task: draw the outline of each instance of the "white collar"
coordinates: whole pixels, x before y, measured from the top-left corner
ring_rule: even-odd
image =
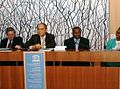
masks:
[[[40,36],[41,39],[45,39],[46,37],[46,35],[42,36],[43,37]]]

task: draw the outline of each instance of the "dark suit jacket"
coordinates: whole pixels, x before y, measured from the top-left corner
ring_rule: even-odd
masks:
[[[20,37],[14,37],[12,44],[12,48],[14,49],[16,45],[21,45],[19,46],[24,47],[23,39]],[[1,40],[0,48],[6,48],[8,40],[8,38],[4,38],[6,39]]]
[[[46,44],[46,48],[54,48],[56,44],[55,42],[55,38],[54,35],[47,33],[46,32],[46,36],[45,40]],[[34,35],[33,34],[29,41],[26,42],[25,47],[28,48],[30,47],[28,46],[34,45],[38,43],[41,44],[40,38],[41,37],[37,34]]]
[[[81,37],[80,36],[79,48],[78,46],[79,50],[89,50],[89,40],[85,38]],[[72,37],[64,41],[64,45],[67,46],[66,50],[75,50],[75,45],[74,38]]]

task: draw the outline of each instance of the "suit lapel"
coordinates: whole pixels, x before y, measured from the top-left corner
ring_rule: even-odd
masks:
[[[47,45],[49,41],[49,37],[47,32],[46,34],[45,43]]]
[[[73,45],[71,45],[74,50],[75,48],[75,42],[73,37],[71,42],[73,42],[71,44]]]
[[[5,47],[7,47],[8,37],[5,41]]]
[[[40,44],[41,44],[41,40],[39,35],[38,34],[36,39],[35,37],[36,41],[35,44],[39,43]]]

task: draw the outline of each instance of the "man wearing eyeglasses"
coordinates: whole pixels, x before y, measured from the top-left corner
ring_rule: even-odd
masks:
[[[7,37],[2,40],[1,41],[0,48],[4,48],[17,49],[22,49],[24,46],[23,39],[20,37],[16,37],[14,28],[13,27],[10,27],[6,28],[6,35]]]

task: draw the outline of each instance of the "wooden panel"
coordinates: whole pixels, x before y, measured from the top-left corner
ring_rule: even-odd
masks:
[[[119,85],[120,83],[119,81],[120,77],[120,68],[114,67],[108,67],[94,66],[90,67],[76,66],[64,66],[60,65],[62,66],[46,66],[46,75],[47,89],[119,89]],[[45,53],[46,59],[46,61],[77,61],[75,62],[82,61],[91,61],[99,63],[99,62],[104,61],[120,61],[119,58],[120,60],[119,54],[120,52],[89,52],[83,51],[85,52],[47,52]],[[0,89],[24,89],[24,81],[23,66],[0,66]],[[16,51],[12,52],[1,52],[0,55],[0,61],[22,61],[23,59],[23,52],[21,51]]]
[[[91,61],[96,62],[120,62],[120,55],[119,57],[120,52],[118,51],[99,51],[95,52],[90,52],[91,57]]]
[[[120,62],[120,55],[119,57],[120,52],[118,51],[94,51],[88,52],[90,51],[76,52],[72,51],[69,51],[65,52],[45,52],[46,57],[45,55],[46,61],[87,61],[91,62],[89,61],[94,62]]]
[[[72,67],[65,66],[67,67],[59,66],[61,67],[53,66],[47,66],[46,70],[47,88],[48,89],[89,89],[119,89],[119,77],[118,79],[119,74],[119,70],[118,68],[114,68],[94,67],[77,67],[70,66]],[[24,83],[23,78],[24,80],[23,73],[23,67],[12,67],[9,66],[5,67],[0,67],[0,89],[24,89]]]
[[[8,51],[4,52],[0,52],[0,61],[23,61],[23,51],[17,50],[19,51],[10,51],[6,52]]]
[[[120,83],[119,76],[120,72],[119,67],[107,67],[106,70],[106,89],[119,89],[119,81]]]
[[[89,61],[98,62],[120,62],[120,55],[119,57],[120,52],[118,51],[99,51],[95,52],[91,51],[92,52],[88,51],[78,52],[70,51],[66,51],[68,52],[61,51],[63,52],[45,52],[45,55],[46,61],[87,61],[91,62]],[[23,61],[23,52],[18,50],[19,51],[7,52],[0,52],[0,61]]]
[[[113,68],[97,67],[79,67],[75,66],[77,67],[70,66],[72,67],[65,66],[67,67],[60,66],[62,67],[48,67],[46,68],[47,74],[46,73],[47,81],[46,79],[47,83],[47,89],[119,89],[119,78],[118,80],[119,70],[117,68]]]
[[[24,86],[24,82],[23,77],[24,79],[23,74],[23,67],[17,66],[19,67],[13,66],[0,66],[0,89],[25,89],[23,88]]]
[[[46,57],[45,55],[46,59],[46,61],[90,61],[90,52],[86,51],[82,52],[68,51],[67,52],[65,51],[66,52],[62,51],[63,52],[45,52]],[[87,55],[87,56],[86,57],[86,55]]]

